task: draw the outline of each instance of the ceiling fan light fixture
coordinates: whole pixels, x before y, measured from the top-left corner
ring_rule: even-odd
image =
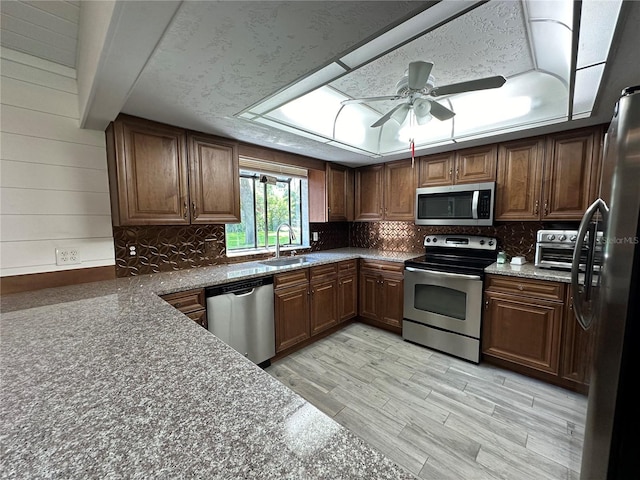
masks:
[[[430,113],[431,109],[431,102],[428,100],[419,98],[414,101],[413,105],[413,109],[417,119],[420,119],[428,116],[430,119],[431,117]]]
[[[432,120],[433,116],[429,114],[425,114],[427,115],[421,116],[416,115],[416,120],[418,125],[424,125],[428,123]]]

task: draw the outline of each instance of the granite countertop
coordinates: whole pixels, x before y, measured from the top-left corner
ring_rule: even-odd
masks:
[[[309,254],[309,265],[273,268],[255,262],[152,275],[2,296],[2,314],[0,318],[2,384],[0,388],[0,435],[1,441],[0,478],[166,478],[353,479],[410,479],[415,478],[238,353],[158,297],[163,294],[352,258],[382,259],[401,262],[417,254],[399,254],[357,249],[341,249]]]
[[[494,263],[485,269],[485,273],[490,274],[511,276],[515,277],[526,278],[567,283],[571,283],[571,271],[566,271],[554,270],[535,267],[533,263],[527,263],[523,265],[513,265],[509,263],[500,264]]]

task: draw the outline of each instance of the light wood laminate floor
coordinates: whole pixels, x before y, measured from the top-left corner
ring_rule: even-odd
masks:
[[[272,364],[267,371],[335,420],[420,478],[439,480],[507,479],[512,480],[578,480],[586,410],[586,397],[515,373],[485,364],[476,365],[405,341],[398,335],[355,322],[338,332]]]

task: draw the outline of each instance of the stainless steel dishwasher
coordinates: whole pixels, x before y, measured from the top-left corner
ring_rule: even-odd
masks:
[[[206,289],[207,313],[208,327],[209,331],[240,353],[263,368],[270,365],[270,360],[275,354],[274,300],[273,287],[273,277],[260,278],[214,286]]]

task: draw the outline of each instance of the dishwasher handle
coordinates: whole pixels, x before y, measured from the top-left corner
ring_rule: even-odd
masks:
[[[254,293],[255,292],[255,288],[248,288],[246,289],[238,290],[233,292],[229,292],[238,297],[248,296]]]

